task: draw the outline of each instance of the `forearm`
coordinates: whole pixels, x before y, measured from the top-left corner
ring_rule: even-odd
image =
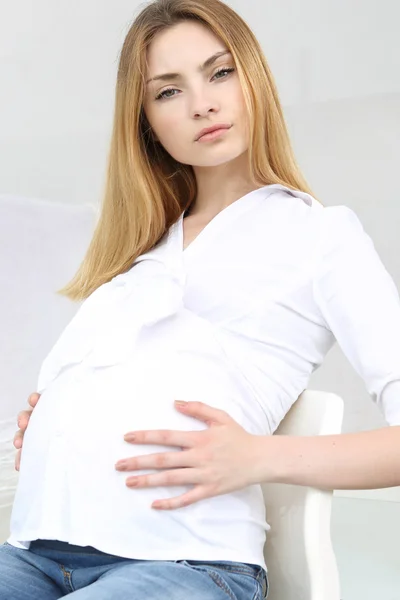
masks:
[[[270,436],[260,438],[257,460],[253,463],[258,465],[257,481],[270,481],[315,487],[325,489],[372,489],[400,486],[400,426],[383,428],[378,430],[357,433],[325,436],[304,437],[284,436]],[[271,476],[271,461],[273,461],[273,472]]]

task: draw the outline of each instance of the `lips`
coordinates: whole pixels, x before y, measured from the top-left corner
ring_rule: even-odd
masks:
[[[218,130],[225,129],[230,129],[231,125],[225,124],[217,124],[215,125],[204,129],[200,131],[201,132],[197,135],[196,140],[197,141],[202,137],[207,134],[211,133]]]

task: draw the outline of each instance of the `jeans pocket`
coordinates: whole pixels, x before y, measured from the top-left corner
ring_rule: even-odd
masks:
[[[269,581],[267,573],[266,572],[264,576],[263,591],[263,596],[265,600],[269,597]]]
[[[268,591],[268,585],[265,571],[260,567],[238,563],[209,562],[191,561],[182,561],[188,568],[206,573],[216,586],[225,593],[227,598],[231,600],[264,600]]]

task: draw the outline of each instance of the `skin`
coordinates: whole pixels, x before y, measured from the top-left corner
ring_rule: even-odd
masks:
[[[221,56],[205,69],[201,71],[199,67],[208,59],[218,53],[227,52],[226,46],[202,25],[186,22],[173,27],[158,34],[149,48],[147,81],[165,73],[176,73],[180,76],[147,83],[144,110],[155,137],[177,161],[192,165],[196,177],[198,192],[190,217],[185,219],[186,236],[192,239],[194,230],[202,228],[218,213],[234,201],[257,188],[250,180],[248,169],[248,119],[241,86],[232,56],[228,53]],[[232,126],[221,138],[207,143],[196,142],[196,138],[202,129],[221,123]],[[162,99],[156,99],[161,93]]]
[[[209,427],[201,432],[163,431],[127,432],[124,439],[127,443],[161,445],[181,448],[182,452],[166,452],[144,456],[124,458],[116,464],[116,470],[128,473],[126,483],[131,489],[156,486],[192,485],[190,492],[168,500],[155,500],[152,508],[168,510],[188,505],[205,498],[227,493],[258,483],[273,482],[310,486],[324,489],[364,489],[400,486],[400,427],[389,427],[361,433],[311,437],[275,436],[255,436],[248,433],[226,413],[202,403],[181,401],[175,404],[176,410],[205,422]],[[256,188],[251,184],[247,168],[248,124],[242,92],[236,72],[215,73],[222,68],[228,69],[235,67],[229,55],[222,56],[203,72],[198,67],[216,53],[227,50],[219,40],[200,24],[182,23],[161,33],[154,40],[148,52],[148,80],[162,73],[179,72],[180,76],[148,83],[144,107],[146,115],[156,138],[175,159],[193,166],[198,185],[198,195],[190,215],[184,219],[184,246],[188,245],[217,213],[233,202]],[[13,443],[17,449],[16,466],[18,471],[23,437],[32,411],[40,398],[39,393],[29,396],[30,409],[18,414],[18,430]],[[232,126],[227,133],[215,141],[201,144],[195,140],[200,130],[216,123],[228,123]],[[136,470],[154,470],[153,475],[135,476]],[[156,100],[157,95],[166,91],[164,100]]]

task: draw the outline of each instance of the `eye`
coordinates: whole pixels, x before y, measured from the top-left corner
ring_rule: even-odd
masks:
[[[174,88],[167,88],[158,94],[155,98],[155,100],[158,100],[167,99],[172,97],[176,94],[166,95],[170,92],[179,91]]]
[[[214,75],[213,78],[220,79],[226,78],[229,74],[235,71],[236,70],[232,67],[230,68],[222,68],[217,71]],[[218,75],[222,75],[221,77]]]
[[[167,88],[158,94],[155,98],[155,100],[160,100],[167,99],[171,98],[177,94],[172,92],[178,92],[177,88]],[[226,78],[229,74],[235,71],[235,68],[232,67],[228,68],[221,68],[213,75],[212,79],[217,79],[217,80]]]

